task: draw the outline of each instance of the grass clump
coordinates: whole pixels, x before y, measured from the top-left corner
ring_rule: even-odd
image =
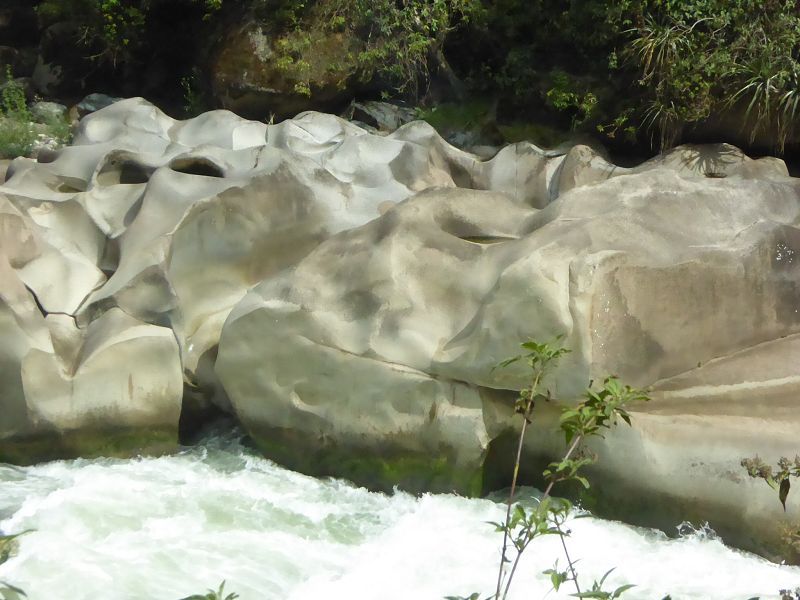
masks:
[[[31,156],[35,151],[38,143],[58,146],[66,144],[71,140],[71,127],[65,117],[54,115],[44,116],[38,123],[28,106],[24,89],[14,78],[11,69],[6,67],[6,82],[0,95],[0,158],[14,158],[22,156]]]

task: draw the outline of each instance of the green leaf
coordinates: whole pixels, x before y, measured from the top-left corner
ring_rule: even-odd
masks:
[[[617,588],[613,593],[612,597],[614,598],[618,598],[623,593],[628,590],[634,587],[636,587],[635,584],[626,584]]]
[[[21,589],[6,582],[0,581],[0,598],[3,600],[20,600],[23,598],[27,598],[27,594]]]
[[[502,361],[492,368],[492,372],[493,371],[498,368],[504,368],[518,361],[523,357],[520,356],[514,356],[516,357],[509,358]]]
[[[788,496],[790,489],[790,479],[787,477],[782,480],[780,484],[779,495],[779,499],[785,511],[786,511],[786,500]]]

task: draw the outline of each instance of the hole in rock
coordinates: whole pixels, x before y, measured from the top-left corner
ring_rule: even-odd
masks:
[[[107,186],[121,184],[140,184],[147,183],[152,172],[152,168],[143,165],[130,160],[118,159],[110,159],[102,168],[97,176],[97,181],[100,185]]]
[[[76,186],[66,182],[62,182],[57,186],[56,191],[62,193],[76,194],[85,191],[85,185],[80,188]]]
[[[484,462],[483,472],[482,491],[484,495],[489,493],[507,489],[513,476],[514,466],[514,459],[519,438],[516,431],[508,430],[492,440],[489,445]],[[520,463],[518,479],[518,485],[525,485],[542,486],[544,482],[541,474],[555,458],[544,454],[531,455],[530,451]],[[509,399],[517,396],[509,395]]]
[[[10,181],[10,180],[13,176],[15,172],[14,161],[13,161],[7,166],[3,180],[4,183]]]
[[[230,401],[215,373],[214,366],[217,356],[218,346],[214,346],[208,350],[200,357],[194,374],[184,370],[184,387],[179,424],[179,439],[182,445],[190,445],[203,435],[204,430],[220,421],[228,422],[230,427],[231,414]]]
[[[220,178],[224,178],[224,172],[220,167],[211,161],[203,158],[179,158],[174,160],[170,163],[169,168],[177,172],[192,175]]]
[[[459,236],[462,240],[478,244],[487,245],[505,242],[510,241],[517,239],[512,237],[494,236]]]
[[[179,421],[179,442],[183,445],[191,445],[197,442],[202,436],[204,430],[216,423],[222,421],[229,422],[233,417],[229,414],[224,412],[218,407],[205,395],[204,391],[185,381]]]
[[[119,240],[117,239],[107,239],[104,249],[103,255],[100,262],[99,267],[108,279],[115,273],[118,268],[120,259]]]
[[[450,215],[444,218],[437,219],[439,225],[443,231],[460,239],[471,243],[483,245],[489,245],[516,240],[517,237],[501,235],[484,231],[478,224],[465,220],[453,215]]]

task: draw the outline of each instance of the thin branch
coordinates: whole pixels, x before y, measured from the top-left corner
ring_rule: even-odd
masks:
[[[571,558],[568,551],[565,539],[566,536],[564,532],[562,531],[560,523],[556,522],[556,527],[558,531],[559,536],[564,552],[567,561],[572,575],[572,579],[575,585],[576,590],[578,595],[582,594],[581,593],[577,576],[574,566],[574,563]]]
[[[506,515],[500,567],[499,566],[495,599],[499,600],[503,577],[503,572],[506,561],[506,557],[508,537],[508,527],[510,522],[511,510],[517,482],[525,432],[527,427],[529,414],[532,407],[534,397],[542,372],[536,374],[533,380],[530,392],[530,397],[527,401],[523,415],[523,421],[518,444],[511,487],[507,503],[507,511]]]

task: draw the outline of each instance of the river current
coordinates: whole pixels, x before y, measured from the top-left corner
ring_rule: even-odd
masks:
[[[23,469],[0,464],[0,528],[4,533],[33,530],[21,537],[17,554],[0,567],[0,579],[25,589],[30,600],[173,600],[214,587],[226,579],[226,590],[238,592],[241,600],[437,600],[449,595],[489,594],[493,589],[501,538],[487,522],[503,519],[502,504],[450,495],[377,494],[336,479],[316,479],[285,470],[241,445],[236,433],[209,437],[199,444],[172,456],[126,460],[108,459],[57,461]],[[583,581],[590,581],[616,566],[608,579],[612,584],[633,583],[637,586],[622,597],[628,600],[659,600],[669,593],[673,600],[744,600],[757,596],[776,599],[778,589],[800,586],[800,568],[775,565],[755,556],[726,547],[706,531],[696,531],[671,539],[659,532],[594,518],[573,521],[570,547]],[[543,573],[561,553],[558,538],[545,538],[534,544],[523,561],[510,596],[513,600],[569,598],[570,588],[552,592]]]

